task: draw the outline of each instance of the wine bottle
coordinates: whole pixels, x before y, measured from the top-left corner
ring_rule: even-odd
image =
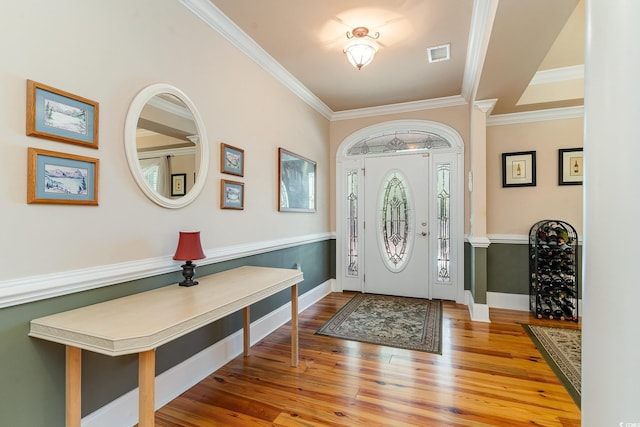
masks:
[[[538,306],[544,314],[548,316],[551,315],[552,311],[550,306],[545,302],[542,300],[541,295],[539,295],[537,296],[538,302]]]
[[[576,320],[576,315],[575,313],[573,304],[569,301],[565,299],[558,299],[557,301],[560,308],[565,318],[573,320]]]
[[[548,304],[552,312],[554,317],[564,320],[563,310],[561,309],[559,305],[555,303],[555,300],[549,300]]]
[[[568,298],[575,298],[576,296],[575,291],[571,288],[564,285],[562,285],[554,288],[555,293],[563,297]]]

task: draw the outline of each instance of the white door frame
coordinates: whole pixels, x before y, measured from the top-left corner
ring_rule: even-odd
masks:
[[[439,153],[454,154],[455,160],[453,165],[454,173],[452,185],[455,193],[451,206],[451,216],[452,222],[451,237],[456,243],[456,253],[452,255],[452,279],[456,287],[456,302],[464,303],[464,143],[459,133],[454,129],[444,124],[426,120],[395,120],[377,124],[363,128],[346,137],[339,146],[336,153],[336,189],[335,193],[336,205],[336,284],[339,291],[343,290],[345,283],[349,283],[348,288],[364,290],[361,274],[354,278],[346,276],[346,212],[347,207],[345,202],[346,184],[346,170],[355,170],[361,178],[364,165],[364,156],[347,156],[348,151],[352,146],[366,138],[381,135],[404,131],[425,131],[439,135],[450,143],[451,148],[426,151],[434,154]],[[360,263],[364,258],[364,248],[360,246],[359,253]],[[364,212],[364,207],[359,199],[358,212]],[[425,150],[416,150],[415,154],[422,155]],[[363,236],[363,230],[359,230],[358,235]]]

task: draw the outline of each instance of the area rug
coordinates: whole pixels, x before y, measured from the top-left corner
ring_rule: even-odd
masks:
[[[544,358],[563,384],[579,408],[581,404],[581,330],[562,328],[523,324],[524,329],[529,335]]]
[[[432,353],[442,354],[442,305],[440,300],[432,300],[372,294],[357,294],[315,333],[317,334],[349,340]]]

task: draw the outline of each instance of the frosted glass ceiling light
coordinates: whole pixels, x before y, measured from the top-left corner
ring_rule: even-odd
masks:
[[[347,38],[351,40],[345,45],[344,51],[350,63],[359,70],[363,67],[371,63],[378,49],[378,45],[372,40],[379,39],[379,33],[376,33],[375,36],[370,36],[368,28],[364,27],[357,27],[351,32],[347,32]]]

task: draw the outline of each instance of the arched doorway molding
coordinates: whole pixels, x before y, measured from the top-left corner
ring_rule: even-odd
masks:
[[[346,137],[337,148],[336,155],[336,281],[338,290],[364,290],[364,283],[362,275],[348,273],[349,267],[347,241],[350,237],[349,226],[348,207],[347,181],[355,178],[364,181],[364,160],[370,155],[380,156],[411,155],[428,155],[431,159],[446,158],[452,162],[452,193],[451,216],[452,224],[451,237],[455,245],[455,260],[452,264],[452,276],[456,286],[455,301],[464,303],[464,141],[458,132],[446,124],[425,120],[394,120],[376,124],[359,129]],[[413,132],[431,134],[444,140],[449,144],[435,148],[419,148],[400,151],[393,151],[364,154],[360,153],[349,153],[350,149],[363,141],[384,135],[408,134]],[[363,212],[361,202],[357,201],[358,211]],[[358,229],[356,235],[363,235],[362,229]],[[362,227],[361,223],[355,227]],[[361,249],[360,256],[365,249]]]

